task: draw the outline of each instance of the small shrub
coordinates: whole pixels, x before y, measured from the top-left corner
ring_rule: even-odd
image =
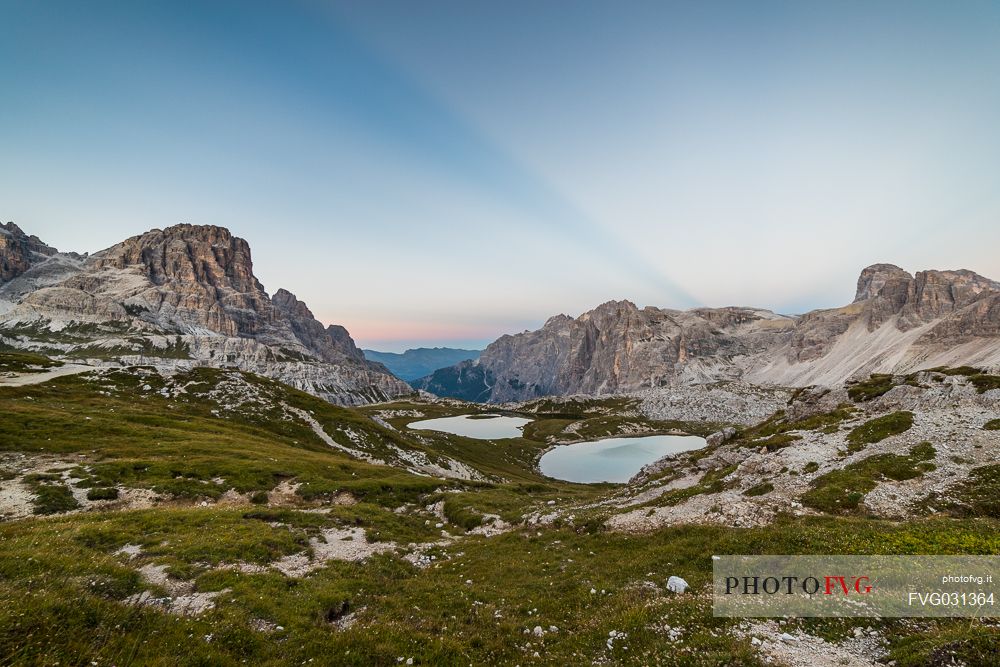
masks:
[[[983,427],[984,430],[1000,430],[1000,419],[995,419],[985,423]]]
[[[797,440],[801,440],[801,436],[791,434],[781,433],[770,436],[766,439],[753,441],[747,444],[752,447],[763,447],[769,452],[773,452],[788,446]]]
[[[934,459],[936,455],[936,450],[930,442],[925,441],[915,446],[910,450],[911,456],[925,461]]]
[[[29,484],[36,485],[40,483],[55,482],[60,482],[62,479],[61,475],[56,473],[35,473],[25,476],[24,481]]]
[[[816,462],[808,462],[803,468],[802,472],[806,474],[816,472],[819,468],[819,464]]]
[[[969,376],[969,380],[975,387],[980,394],[996,389],[1000,389],[1000,376],[985,374],[981,374],[977,375]]]
[[[474,510],[457,502],[453,502],[452,499],[447,499],[444,505],[444,514],[450,523],[460,526],[467,531],[479,527],[483,522],[483,516]]]
[[[36,497],[34,501],[34,514],[53,514],[65,512],[78,508],[79,504],[68,487],[61,484],[43,484],[35,488]]]
[[[103,500],[116,500],[119,496],[119,492],[117,488],[110,487],[112,488],[96,488],[90,489],[87,493],[87,499],[92,501]]]
[[[753,497],[765,495],[774,490],[774,485],[768,482],[763,482],[765,483],[758,484],[742,492],[744,496]]]

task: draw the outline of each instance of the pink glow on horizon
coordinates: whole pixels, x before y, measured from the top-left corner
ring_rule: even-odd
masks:
[[[526,328],[524,324],[519,322],[475,324],[409,320],[391,320],[320,316],[321,321],[328,324],[335,323],[345,326],[352,337],[360,347],[375,348],[390,346],[397,347],[400,342],[421,343],[431,346],[447,345],[464,346],[476,341],[484,345],[507,333],[521,332]]]

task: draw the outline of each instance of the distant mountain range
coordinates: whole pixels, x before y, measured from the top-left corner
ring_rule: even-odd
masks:
[[[683,311],[637,306],[628,301],[611,301],[575,318],[564,315],[553,316],[539,330],[501,337],[482,352],[443,348],[410,350],[402,354],[359,350],[344,326],[320,324],[306,305],[285,289],[269,295],[254,274],[248,243],[220,227],[179,225],[138,235],[92,255],[60,252],[8,222],[0,225],[0,345],[93,364],[152,365],[166,373],[198,366],[232,367],[270,377],[339,404],[354,405],[387,400],[421,389],[440,395],[485,402],[521,401],[549,395],[607,394],[736,380],[759,386],[832,386],[873,373],[905,373],[940,366],[974,366],[989,370],[1000,369],[1000,283],[967,270],[923,271],[913,275],[892,264],[877,264],[862,270],[852,304],[793,316],[747,307],[701,308]]]
[[[861,271],[854,302],[846,306],[789,317],[761,309],[737,307],[703,308],[681,311],[648,307],[640,309],[628,301],[611,301],[575,318],[564,315],[553,316],[539,330],[501,337],[486,348],[478,360],[463,362],[411,383],[415,387],[443,396],[490,402],[519,401],[550,395],[623,393],[652,388],[740,380],[757,385],[799,387],[811,385],[832,386],[873,373],[899,373],[942,366],[975,366],[987,369],[1000,369],[1000,284],[968,270],[907,272],[891,264],[876,264]]]
[[[398,377],[407,381],[417,380],[431,374],[436,370],[454,365],[464,361],[477,359],[482,351],[442,347],[409,349],[402,353],[393,353],[364,349],[365,358],[382,364]]]

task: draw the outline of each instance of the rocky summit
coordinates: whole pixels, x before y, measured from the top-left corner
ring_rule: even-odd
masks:
[[[57,253],[56,249],[50,247],[42,242],[36,236],[28,236],[16,225],[12,222],[0,225],[0,283],[13,279],[49,257]]]
[[[250,246],[223,227],[184,224],[146,232],[89,256],[59,252],[10,223],[0,228],[0,343],[14,348],[47,353],[92,364],[149,364],[168,371],[201,365],[234,367],[274,378],[339,404],[361,404],[410,393],[412,388],[391,375],[381,364],[366,361],[343,326],[323,326],[303,302],[283,288],[270,297],[254,274]]]
[[[873,373],[909,372],[933,367],[971,365],[994,369],[1000,366],[1000,284],[968,270],[918,272],[915,276],[892,264],[876,264],[861,271],[855,301],[842,308],[818,310],[799,316],[780,315],[764,309],[732,307],[681,311],[650,307],[640,308],[628,301],[610,301],[575,318],[564,315],[552,316],[540,330],[502,337],[487,347],[478,361],[467,361],[414,382],[417,387],[442,396],[489,402],[519,401],[551,395],[631,393],[644,390],[740,380],[759,386],[832,386]]]

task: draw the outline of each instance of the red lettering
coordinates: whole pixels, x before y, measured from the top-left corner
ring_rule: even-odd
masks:
[[[833,583],[839,583],[840,587],[846,596],[849,592],[844,576],[831,577],[833,576],[825,576],[825,594],[829,595],[833,594]]]

